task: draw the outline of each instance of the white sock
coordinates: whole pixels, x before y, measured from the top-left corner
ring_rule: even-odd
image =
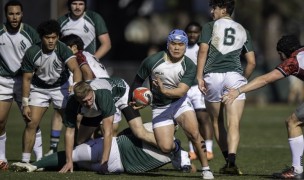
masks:
[[[33,149],[34,152],[36,157],[36,161],[40,160],[42,158],[43,154],[42,143],[42,138],[41,131],[40,129],[36,132],[36,136],[35,143]]]
[[[29,164],[31,157],[31,153],[22,153],[22,162],[28,162]]]
[[[292,155],[292,165],[295,169],[295,172],[300,173],[304,172],[303,171],[303,167],[301,162],[303,154],[304,146],[304,144],[303,135],[293,138],[290,138],[288,139]]]
[[[206,151],[211,152],[213,152],[212,148],[213,146],[213,140],[205,140],[206,150]]]
[[[204,167],[202,167],[202,171],[206,170],[210,170],[210,167],[208,166]]]
[[[194,148],[192,143],[193,142],[189,141],[189,152],[194,152]]]
[[[7,161],[6,156],[6,133],[4,133],[4,134],[0,136],[0,160],[2,160]]]

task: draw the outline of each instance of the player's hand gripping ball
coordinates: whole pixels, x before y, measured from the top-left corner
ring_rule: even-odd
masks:
[[[153,97],[152,93],[148,88],[144,87],[140,87],[136,88],[133,92],[133,100],[136,104],[136,106],[147,106],[152,104],[152,101]]]

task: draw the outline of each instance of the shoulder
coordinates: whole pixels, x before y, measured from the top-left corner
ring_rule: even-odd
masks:
[[[58,18],[57,20],[60,25],[65,22],[65,21],[69,19],[69,14],[68,13]]]
[[[143,64],[147,65],[152,66],[159,62],[159,61],[163,59],[166,53],[165,51],[161,51],[157,53],[150,56],[145,59],[144,58]]]
[[[93,11],[86,11],[85,14],[84,18],[86,19],[90,19],[95,22],[102,21],[104,21],[101,15]]]
[[[40,46],[40,42],[39,44],[35,44],[28,48],[25,53],[25,57],[29,57],[27,58],[32,59],[34,60],[36,55],[37,56],[41,50]]]

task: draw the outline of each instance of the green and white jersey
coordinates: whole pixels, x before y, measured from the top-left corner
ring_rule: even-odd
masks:
[[[125,170],[125,172],[132,173],[137,173],[146,172],[155,169],[164,165],[170,162],[170,158],[164,154],[154,147],[145,143],[131,135],[122,135],[117,137],[117,142],[121,158],[121,161]]]
[[[162,51],[145,59],[142,63],[137,73],[142,79],[150,78],[150,82],[156,78],[157,75],[162,81],[164,86],[169,89],[177,88],[179,83],[184,83],[190,87],[191,87],[195,78],[196,74],[196,65],[192,61],[192,60],[185,56],[179,61],[175,63],[168,61],[167,53]],[[178,99],[171,99],[167,97],[160,92],[156,89],[151,86],[151,91],[153,94],[153,105],[158,106],[162,106],[167,105],[177,100]]]
[[[75,57],[70,49],[62,42],[58,41],[56,46],[54,50],[50,53],[46,54],[43,53],[41,47],[41,43],[31,46],[26,52],[24,56],[21,68],[24,73],[34,73],[32,81],[33,85],[40,88],[53,88],[58,87],[66,83],[69,77],[69,72],[66,64],[71,58]]]
[[[94,117],[101,116],[103,119],[110,116],[115,114],[116,110],[116,106],[115,104],[126,92],[126,84],[122,79],[118,78],[99,78],[88,82],[94,91],[94,95],[95,101],[93,107],[90,109],[81,106],[81,104],[75,99],[74,95],[71,95],[68,100],[65,112],[64,123],[67,127],[75,128],[76,124],[77,114],[80,113],[85,117]]]
[[[21,23],[19,31],[15,34],[10,34],[7,30],[4,24],[0,24],[0,76],[12,77],[16,75],[16,74],[21,72],[18,70],[20,70],[22,59],[27,49],[34,44],[40,42],[39,36],[35,30],[30,26],[26,24],[22,23]]]
[[[241,65],[240,58],[241,52],[245,53],[253,51],[252,41],[248,31],[243,28],[243,26],[229,18],[222,18],[215,21],[210,22],[204,25],[200,36],[199,43],[204,43],[209,44],[209,50],[206,63],[204,69],[204,74],[209,73],[214,73],[237,72],[243,75],[243,69]]]
[[[59,18],[58,21],[61,27],[61,32],[63,37],[64,36],[72,34],[78,35],[83,40],[84,44],[84,49],[92,54],[96,53],[96,38],[101,35],[107,33],[108,33],[108,31],[104,20],[99,14],[92,11],[86,11],[83,16],[76,20],[74,20],[70,18],[69,13]]]
[[[189,57],[194,63],[196,66],[197,64],[197,59],[199,48],[198,44],[193,44],[195,45],[189,46],[187,48],[185,54],[185,56]],[[195,79],[193,85],[197,85],[197,81],[195,77]]]

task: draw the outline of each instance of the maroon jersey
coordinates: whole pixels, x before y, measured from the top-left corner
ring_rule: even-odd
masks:
[[[304,81],[304,48],[302,48],[292,53],[291,57],[285,60],[280,64],[276,67],[285,77],[292,75]]]

